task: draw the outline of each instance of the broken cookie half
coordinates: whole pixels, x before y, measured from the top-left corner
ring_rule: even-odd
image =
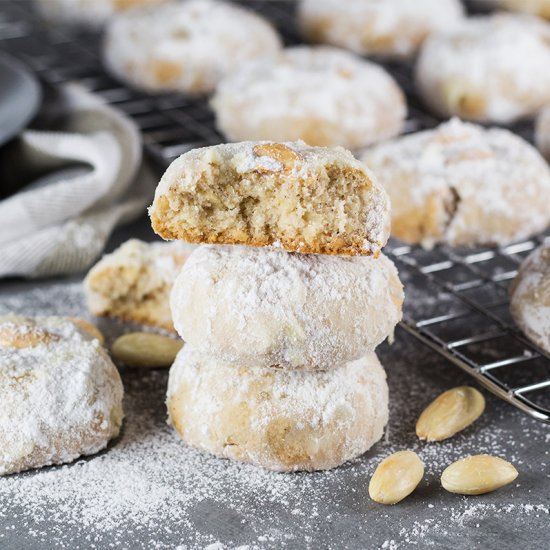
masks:
[[[390,209],[388,196],[371,172],[348,151],[342,148],[311,147],[300,141],[288,143],[246,142],[220,145],[193,150],[181,156],[170,165],[158,186],[153,204],[149,210],[154,231],[166,239],[178,239],[193,243],[242,244],[257,246],[273,245],[294,252],[342,255],[378,255],[389,237]]]

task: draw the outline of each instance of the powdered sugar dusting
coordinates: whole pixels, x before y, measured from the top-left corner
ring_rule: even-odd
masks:
[[[240,246],[202,246],[191,255],[174,285],[171,298],[174,325],[184,340],[205,353],[215,353],[228,360],[251,366],[268,366],[280,365],[318,370],[327,370],[356,359],[371,351],[390,334],[401,317],[402,289],[393,262],[383,255],[378,258],[291,254],[282,251]]]
[[[30,318],[14,315],[0,317],[0,437],[0,474],[11,473],[46,464],[68,462],[83,454],[92,454],[105,447],[109,439],[118,434],[122,418],[121,402],[123,390],[117,371],[98,342],[69,320],[56,317],[42,317]]]

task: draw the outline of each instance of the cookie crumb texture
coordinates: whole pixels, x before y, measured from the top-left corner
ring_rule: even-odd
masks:
[[[169,303],[169,296],[174,282],[182,266],[194,247],[181,243],[148,243],[132,238],[111,253],[104,256],[90,271],[84,281],[84,287],[88,306],[93,315],[112,317],[131,322],[148,325],[174,332]]]
[[[379,258],[365,257],[344,257],[291,253],[271,249],[240,246],[202,246],[191,255],[174,285],[171,300],[174,323],[177,331],[186,342],[203,353],[213,353],[225,360],[243,365],[291,369],[332,370],[349,361],[358,359],[371,351],[387,337],[392,335],[396,323],[400,320],[403,290],[393,263],[382,254]]]
[[[157,189],[150,213],[153,229],[165,239],[179,239],[194,243],[239,244],[258,246],[274,245],[289,251],[347,255],[378,255],[389,237],[390,211],[388,196],[368,169],[343,148],[309,147],[303,143],[242,142],[192,150],[175,160],[166,171]]]
[[[422,244],[427,248],[442,242],[454,246],[505,245],[544,230],[550,223],[550,169],[537,150],[524,140],[507,130],[496,128],[486,129],[477,125],[454,119],[436,128],[399,138],[372,148],[362,158],[377,175],[389,194],[392,202],[392,234],[407,243]]]
[[[364,453],[380,439],[388,419],[388,391],[385,374],[374,353],[332,371],[321,373],[292,372],[254,367],[248,368],[226,363],[212,356],[198,354],[188,347],[180,352],[170,372],[167,402],[170,421],[186,444],[211,452],[217,456],[242,461],[275,471],[321,470],[333,468]]]
[[[122,383],[116,368],[99,342],[77,324],[66,318],[58,317],[40,317],[32,318],[15,315],[2,315],[0,322],[0,476],[43,466],[70,462],[82,455],[94,454],[104,448],[110,440],[118,435],[123,419],[122,405],[123,391]]]

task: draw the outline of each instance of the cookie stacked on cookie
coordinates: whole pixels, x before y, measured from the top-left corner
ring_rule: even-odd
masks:
[[[342,148],[309,147],[303,143],[242,142],[192,150],[172,163],[159,184],[150,213],[154,230],[164,238],[214,245],[200,247],[189,257],[175,283],[170,300],[175,329],[187,343],[171,368],[167,401],[171,421],[186,443],[222,456],[281,471],[329,469],[363,453],[381,437],[388,415],[388,391],[384,372],[373,351],[392,331],[400,318],[403,290],[393,263],[380,252],[389,234],[389,200],[368,169]]]

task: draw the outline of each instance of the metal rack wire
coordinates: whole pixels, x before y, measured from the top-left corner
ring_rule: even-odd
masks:
[[[396,263],[406,288],[406,301],[402,328],[474,377],[483,386],[538,420],[550,423],[550,356],[535,346],[518,331],[509,315],[507,287],[523,258],[543,240],[544,235],[505,247],[467,250],[438,247],[431,251],[391,241],[386,250]],[[193,148],[222,142],[224,138],[215,130],[214,119],[206,98],[189,98],[178,94],[148,95],[123,85],[105,73],[101,65],[99,33],[45,25],[35,13],[30,0],[4,0],[0,5],[0,48],[22,59],[37,73],[44,83],[55,86],[67,81],[76,80],[131,116],[142,131],[146,151],[163,167],[179,155]],[[406,131],[414,131],[435,126],[440,122],[426,110],[414,91],[410,65],[385,64],[407,94],[410,113]],[[288,1],[248,1],[243,3],[261,12],[277,26],[288,45],[299,42],[293,15],[293,4]],[[532,140],[532,123],[515,124],[513,130],[527,139]],[[477,6],[470,4],[471,11]]]

